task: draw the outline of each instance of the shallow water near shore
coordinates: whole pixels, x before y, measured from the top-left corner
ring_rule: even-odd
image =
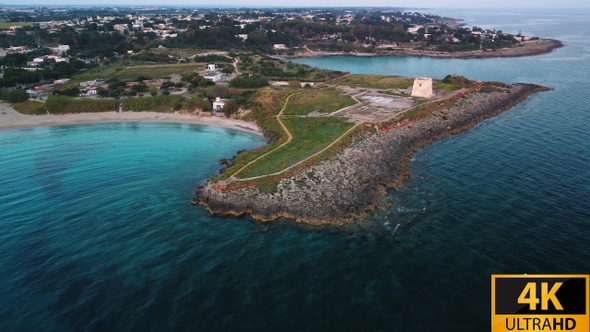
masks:
[[[219,159],[231,157],[236,151],[264,144],[259,136],[219,128],[169,124],[104,124],[0,131],[0,330],[27,330],[306,330],[489,331],[491,273],[590,273],[590,251],[586,250],[590,224],[590,84],[590,40],[590,13],[554,12],[479,12],[471,11],[440,12],[445,15],[465,18],[469,24],[563,40],[567,46],[552,53],[532,58],[455,60],[408,58],[328,58],[296,60],[320,66],[357,72],[442,77],[453,72],[475,79],[534,83],[551,87],[552,91],[534,94],[530,99],[468,131],[418,149],[411,162],[411,175],[403,188],[390,190],[384,201],[390,207],[350,226],[316,228],[285,221],[263,224],[244,218],[214,218],[189,203],[196,185],[217,172]]]

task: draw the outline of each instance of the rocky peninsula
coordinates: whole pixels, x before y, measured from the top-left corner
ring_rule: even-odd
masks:
[[[263,192],[255,186],[228,191],[222,191],[214,182],[209,181],[199,187],[194,202],[204,206],[206,210],[215,215],[235,216],[250,215],[256,220],[269,221],[282,217],[313,224],[341,224],[364,218],[367,213],[378,206],[388,186],[401,186],[409,173],[409,160],[415,149],[433,141],[470,128],[485,119],[496,115],[527,99],[529,95],[535,92],[548,90],[548,88],[531,84],[520,84],[486,83],[490,88],[481,91],[459,96],[449,105],[433,110],[425,117],[402,126],[386,127],[386,124],[372,124],[371,129],[358,138],[351,144],[332,157],[291,176],[283,178],[278,182],[275,192],[269,193]]]

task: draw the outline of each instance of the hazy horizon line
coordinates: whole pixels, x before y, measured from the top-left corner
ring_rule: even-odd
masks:
[[[409,6],[395,6],[373,5],[278,5],[272,6],[257,4],[244,5],[226,4],[171,4],[167,5],[147,4],[140,5],[138,4],[62,4],[14,3],[0,3],[0,8],[7,7],[43,7],[47,8],[56,7],[68,7],[99,8],[109,7],[118,8],[208,8],[215,9],[219,8],[230,9],[248,9],[252,8],[265,9],[283,9],[332,8],[357,8],[401,9],[399,10],[418,9],[422,10],[427,9],[496,9],[500,10],[509,9],[531,9],[527,6],[517,7],[499,7],[487,6],[461,7],[455,6],[441,7],[429,6],[425,7]],[[590,9],[590,7],[585,7],[558,7],[561,9]],[[556,7],[536,7],[537,10],[541,9],[556,9]]]

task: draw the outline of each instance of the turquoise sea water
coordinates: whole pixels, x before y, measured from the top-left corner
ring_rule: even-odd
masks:
[[[512,59],[450,60],[418,58],[329,58],[296,60],[318,66],[356,72],[441,77],[454,72],[474,79],[539,83],[554,90],[536,94],[524,103],[470,130],[419,149],[412,159],[412,175],[403,188],[392,190],[384,199],[392,207],[346,228],[315,228],[284,221],[261,225],[246,218],[214,218],[189,203],[195,186],[218,171],[218,159],[230,157],[238,150],[263,144],[261,137],[217,128],[166,124],[106,124],[0,131],[0,330],[299,330],[476,331],[489,330],[491,273],[590,273],[590,254],[587,237],[590,232],[590,25],[590,12],[556,11],[505,11],[485,12],[445,10],[444,15],[465,18],[468,24],[560,39],[568,46],[544,56]]]

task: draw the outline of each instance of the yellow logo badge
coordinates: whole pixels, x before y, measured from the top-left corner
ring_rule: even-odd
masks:
[[[590,315],[589,310],[590,292],[590,275],[492,275],[492,314],[491,321],[492,332],[523,331],[557,331],[590,332]]]

